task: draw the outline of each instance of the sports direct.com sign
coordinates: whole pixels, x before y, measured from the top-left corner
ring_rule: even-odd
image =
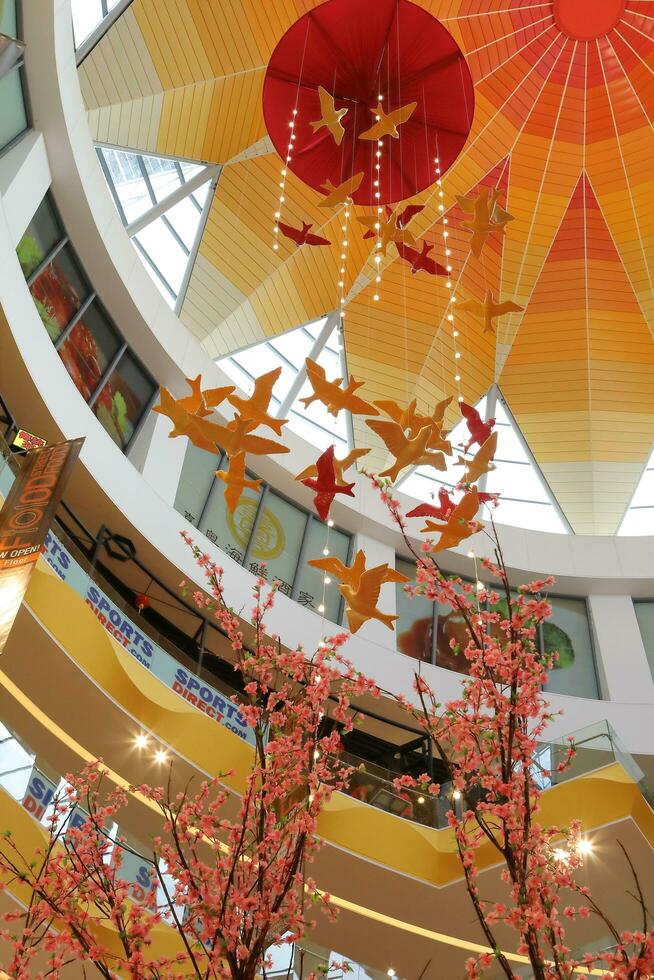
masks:
[[[180,666],[176,660],[146,635],[143,631],[91,578],[77,562],[52,531],[46,537],[42,556],[60,579],[64,581],[83,597],[105,631],[129,653],[142,666],[155,676],[171,690],[209,718],[231,731],[244,741],[254,745],[254,737],[239,709],[227,696]]]

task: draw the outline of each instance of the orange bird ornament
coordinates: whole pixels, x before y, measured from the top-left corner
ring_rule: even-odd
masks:
[[[512,301],[496,302],[490,289],[488,289],[482,302],[472,299],[466,300],[458,304],[459,311],[470,312],[484,324],[484,332],[495,333],[495,319],[508,313],[524,311],[522,307]]]
[[[472,216],[471,220],[462,222],[461,227],[471,232],[471,251],[475,257],[479,258],[489,234],[496,232],[505,233],[506,224],[514,218],[497,204],[501,192],[494,188],[483,187],[475,198],[468,196],[461,196],[457,195],[456,200],[463,211]]]
[[[330,446],[316,461],[317,474],[316,478],[306,478],[301,481],[305,486],[314,491],[314,505],[318,514],[322,521],[326,521],[332,504],[335,497],[338,493],[354,497],[353,490],[355,483],[341,484],[337,482],[334,465],[334,446]]]
[[[327,128],[334,140],[337,146],[341,144],[345,131],[341,121],[349,110],[346,108],[336,109],[334,97],[322,86],[318,86],[318,93],[320,102],[321,114],[320,119],[310,122],[312,128],[314,133],[323,127]]]
[[[493,460],[497,450],[498,433],[494,431],[481,446],[476,455],[471,459],[466,459],[460,456],[454,465],[461,465],[466,467],[466,471],[462,479],[463,482],[474,483],[483,475],[496,469]]]
[[[215,476],[225,483],[224,494],[225,501],[230,513],[234,513],[243,491],[248,488],[260,493],[261,479],[247,479],[245,473],[245,452],[239,452],[229,458],[228,470],[217,470]]]
[[[335,187],[329,179],[321,187],[327,191],[327,196],[317,205],[320,207],[333,207],[350,202],[351,196],[357,191],[361,184],[364,176],[364,171],[358,173],[336,186]]]
[[[347,566],[337,557],[331,556],[319,559],[308,560],[308,564],[334,577],[341,584],[345,584],[356,589],[362,576],[366,570],[366,564],[364,552],[359,549],[351,566]],[[382,584],[386,582],[404,583],[410,580],[393,568],[387,565]]]
[[[345,409],[354,415],[378,415],[377,410],[371,405],[355,394],[356,390],[363,386],[363,382],[356,381],[351,375],[346,388],[341,387],[342,378],[338,378],[333,381],[327,381],[324,368],[309,358],[306,358],[307,376],[313,388],[313,394],[299,400],[307,407],[315,401],[320,401],[331,415],[337,417],[339,411]]]
[[[378,246],[382,255],[386,256],[388,246],[392,243],[406,244],[412,247],[417,247],[417,241],[410,230],[404,226],[400,228],[398,221],[397,214],[394,212],[385,219],[380,215],[372,215],[360,216],[357,220],[372,233],[372,237],[378,237]]]
[[[401,471],[411,465],[430,465],[443,472],[446,468],[445,458],[441,452],[430,453],[427,449],[427,445],[432,435],[431,426],[424,426],[413,439],[408,439],[402,428],[397,422],[387,420],[367,419],[366,424],[379,435],[390,452],[395,458],[395,462],[378,476],[388,476],[391,482],[395,482]]]
[[[270,455],[290,452],[289,448],[273,440],[250,434],[258,426],[256,422],[236,416],[228,425],[224,426],[201,419],[196,419],[191,431],[187,435],[196,446],[215,452],[217,446],[221,448],[230,456],[235,455],[240,452],[250,453],[254,455]]]
[[[394,622],[400,617],[383,613],[377,608],[382,584],[386,581],[389,568],[386,563],[363,572],[356,585],[340,584],[339,590],[346,600],[346,614],[351,633],[356,633],[362,625],[372,619],[376,619],[393,631]]]
[[[464,540],[483,529],[484,525],[474,520],[479,508],[480,503],[477,489],[473,488],[465,494],[451,512],[445,524],[437,524],[427,519],[425,527],[421,529],[421,533],[440,533],[440,538],[432,550],[436,552],[456,547]]]
[[[289,419],[278,419],[268,414],[268,410],[272,396],[274,385],[280,376],[282,370],[281,366],[255,379],[253,394],[247,399],[234,395],[228,397],[229,402],[235,407],[244,420],[255,421],[257,425],[269,427],[280,437],[282,433],[282,427],[287,423]]]
[[[417,102],[412,102],[386,114],[380,105],[370,110],[375,117],[375,122],[372,127],[359,135],[359,139],[366,140],[377,140],[387,136],[395,139],[399,138],[399,132],[397,127],[407,122],[417,107]]]

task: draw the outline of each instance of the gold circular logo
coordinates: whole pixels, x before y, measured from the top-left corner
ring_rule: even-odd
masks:
[[[285,536],[281,521],[268,509],[264,507],[258,526],[255,538],[251,550],[251,556],[262,561],[268,561],[278,556],[284,550],[285,542]],[[245,549],[250,538],[258,506],[258,500],[242,496],[233,515],[227,510],[227,520],[229,528],[241,547]]]

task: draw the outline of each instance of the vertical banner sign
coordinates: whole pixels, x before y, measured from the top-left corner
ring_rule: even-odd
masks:
[[[21,468],[0,511],[0,654],[3,649],[26,590],[32,570],[44,544],[47,533],[71,470],[79,454],[84,439],[75,439],[67,442],[33,450],[24,456]]]

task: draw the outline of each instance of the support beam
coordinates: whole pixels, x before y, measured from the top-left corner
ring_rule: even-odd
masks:
[[[324,348],[328,340],[339,321],[339,314],[335,311],[328,314],[324,323],[307,356],[310,360],[316,360]],[[285,397],[281,403],[276,414],[278,418],[286,417],[297,397],[306,379],[306,361],[298,372]]]
[[[134,237],[150,224],[202,186],[209,180],[217,180],[221,170],[220,165],[212,165],[205,168],[192,178],[181,185],[142,215],[126,226],[126,230],[129,237]]]
[[[98,25],[76,50],[76,63],[78,68],[113,25],[131,4],[134,0],[118,0],[118,2],[107,14]]]
[[[180,286],[174,308],[174,312],[180,316],[201,243],[213,202],[220,175],[220,169],[213,178],[202,209],[197,229]],[[188,182],[183,185],[187,186]]]

